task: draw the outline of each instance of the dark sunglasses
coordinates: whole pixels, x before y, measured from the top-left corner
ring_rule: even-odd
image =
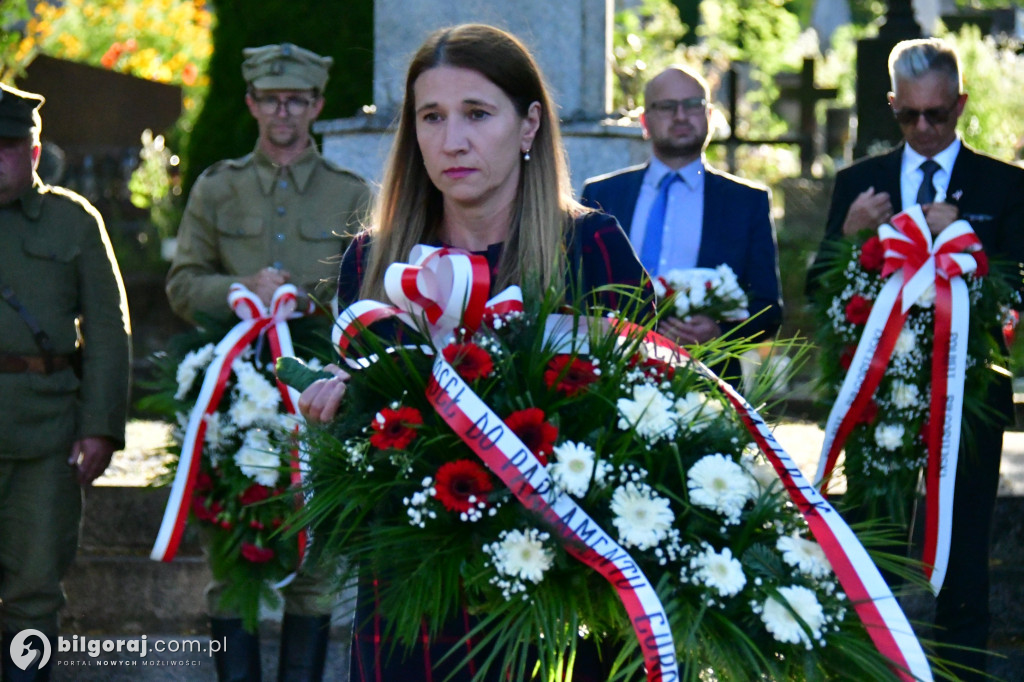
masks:
[[[930,108],[925,110],[909,109],[898,109],[893,108],[892,112],[897,123],[902,126],[907,126],[916,125],[919,118],[923,116],[929,124],[934,126],[947,123],[953,114],[959,102],[959,97],[950,107],[945,109],[939,108]]]

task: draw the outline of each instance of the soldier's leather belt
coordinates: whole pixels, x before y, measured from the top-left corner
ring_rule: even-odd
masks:
[[[24,355],[0,353],[0,373],[30,373],[47,374],[66,369],[72,366],[72,355],[50,355],[50,366],[47,366],[46,357],[42,355]]]

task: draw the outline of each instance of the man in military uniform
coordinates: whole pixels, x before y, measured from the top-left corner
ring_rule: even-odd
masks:
[[[230,320],[233,316],[226,300],[231,283],[241,282],[268,304],[276,288],[289,281],[324,305],[333,301],[340,254],[368,211],[372,195],[367,182],[321,157],[309,129],[324,107],[322,95],[332,60],[288,43],[246,49],[242,70],[248,89],[244,100],[260,131],[254,152],[241,158],[221,161],[205,171],[193,186],[178,235],[177,252],[168,275],[166,289],[173,310],[187,320],[200,324],[205,320]],[[322,570],[305,570],[284,590],[285,604],[280,657],[281,679],[312,680],[322,677],[330,616],[334,603],[332,583]],[[214,580],[206,590],[213,637],[227,639],[226,651],[217,657],[219,679],[259,680],[259,638],[243,629],[241,619],[221,606],[220,600],[226,585]],[[329,330],[330,317],[323,317],[325,332]]]
[[[130,325],[123,283],[100,215],[84,198],[61,188],[44,185],[35,172],[40,154],[41,96],[0,85],[0,295],[0,487],[0,624],[2,628],[2,678],[7,682],[48,679],[50,664],[40,667],[42,650],[37,632],[54,642],[58,629],[58,612],[65,600],[60,582],[76,553],[83,490],[107,468],[113,452],[123,447],[130,371]],[[29,646],[40,651],[33,661]],[[35,630],[29,638],[22,631]]]
[[[289,281],[324,304],[333,300],[339,257],[350,234],[358,230],[372,198],[367,182],[321,157],[309,131],[324,106],[322,95],[332,60],[293,45],[284,44],[245,49],[242,71],[248,86],[245,101],[260,130],[255,150],[242,158],[220,161],[202,174],[192,189],[177,239],[177,251],[167,279],[167,293],[175,313],[195,323],[198,315],[224,320],[233,317],[226,301],[230,284],[240,281],[267,303],[278,286]]]

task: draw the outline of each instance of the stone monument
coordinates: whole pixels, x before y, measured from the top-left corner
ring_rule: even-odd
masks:
[[[449,0],[443,4],[432,0],[376,0],[374,8],[374,36],[375,40],[373,106],[353,118],[321,121],[313,129],[323,136],[323,153],[333,161],[379,183],[391,143],[404,88],[404,77],[410,58],[429,33],[445,26],[471,22],[491,24],[514,34],[523,41],[537,59],[560,113],[564,143],[568,151],[573,187],[578,191],[587,177],[646,160],[648,153],[637,125],[617,125],[608,118],[611,101],[611,37],[614,0],[520,0],[512,4],[501,0]]]

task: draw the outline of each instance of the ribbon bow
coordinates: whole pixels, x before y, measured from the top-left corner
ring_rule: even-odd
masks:
[[[912,305],[931,306],[934,290],[935,324],[927,444],[925,548],[923,560],[934,593],[942,586],[948,564],[954,491],[966,367],[970,304],[968,289],[962,275],[974,272],[987,273],[988,264],[980,241],[967,222],[960,219],[950,225],[933,241],[920,205],[895,216],[890,224],[879,226],[879,237],[885,250],[882,274],[887,280],[874,303],[852,361],[827,422],[817,476],[826,486],[842,447],[873,396],[885,372]]]
[[[522,295],[519,286],[511,286],[489,300],[490,272],[486,258],[456,249],[434,247],[418,244],[410,251],[410,263],[395,263],[390,265],[385,274],[385,292],[394,305],[371,300],[360,300],[345,309],[339,317],[332,336],[343,357],[352,340],[366,327],[382,319],[395,318],[430,338],[435,348],[441,348],[456,329],[463,328],[472,334],[487,316],[522,310]],[[354,361],[345,359],[350,365],[357,366]]]
[[[172,561],[179,547],[190,508],[209,416],[216,412],[225,391],[234,361],[264,334],[270,344],[273,358],[294,355],[288,321],[305,315],[312,310],[297,311],[298,291],[294,285],[284,284],[275,291],[269,306],[265,306],[257,295],[240,283],[233,283],[229,289],[228,304],[240,320],[215,347],[213,358],[206,371],[197,401],[190,413],[175,476],[156,541],[151,552],[151,558],[160,561]],[[288,413],[297,415],[298,392],[277,381],[284,406]],[[301,474],[296,455],[292,457],[292,483],[301,483]],[[300,558],[306,540],[300,536]]]

